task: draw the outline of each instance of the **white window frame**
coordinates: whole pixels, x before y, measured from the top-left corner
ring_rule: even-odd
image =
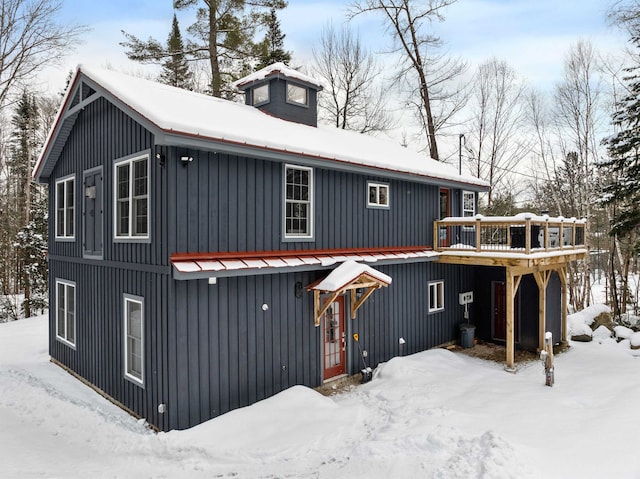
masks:
[[[56,278],[55,285],[55,305],[56,309],[55,334],[57,340],[75,349],[77,338],[77,303],[76,286],[75,282]],[[70,294],[73,296],[73,310],[69,312],[69,303],[68,299]],[[64,298],[60,298],[59,290],[59,286],[63,286]],[[73,335],[70,339],[69,328],[69,324],[73,325]],[[72,316],[71,324],[69,318],[70,313]],[[60,314],[61,308],[62,311],[62,318]],[[62,301],[63,305],[62,308],[60,306]]]
[[[129,158],[122,159],[114,161],[113,180],[113,236],[114,240],[123,240],[130,241],[150,239],[151,217],[150,166],[150,154],[146,153],[140,155],[136,155]],[[140,198],[146,197],[147,205],[147,215],[146,234],[134,234],[134,227],[136,222],[134,216],[134,200],[136,199],[134,195],[134,164],[146,159],[146,195],[142,195]],[[128,201],[128,227],[127,234],[118,234],[119,219],[118,174],[118,169],[125,166],[129,167],[129,189],[126,201]]]
[[[371,208],[382,208],[386,209],[390,208],[390,185],[385,183],[373,182],[369,181],[367,184],[367,206]],[[380,203],[380,193],[381,189],[386,189],[386,203]],[[376,197],[374,202],[371,201],[371,197],[370,193],[372,188],[375,188],[376,193]]]
[[[145,356],[145,315],[144,298],[128,294],[124,294],[123,307],[123,330],[124,346],[123,350],[124,354],[123,360],[124,372],[125,378],[139,385],[144,386]],[[140,328],[139,332],[140,352],[140,369],[139,374],[130,367],[129,354],[130,356],[129,337],[129,329],[130,319],[128,306],[131,302],[140,305]]]
[[[297,241],[304,240],[312,240],[314,233],[314,181],[313,168],[289,164],[285,164],[283,171],[283,236],[285,240],[293,240]],[[288,198],[287,184],[287,172],[291,169],[298,170],[307,172],[309,176],[308,187],[308,200],[300,200],[293,198]],[[287,208],[288,204],[298,204],[296,203],[307,204],[307,231],[303,233],[290,233],[287,229]]]
[[[444,280],[439,280],[437,281],[433,281],[428,283],[428,312],[431,313],[442,311],[445,309],[444,282]],[[432,301],[433,298],[436,301]]]
[[[286,89],[286,99],[287,103],[289,103],[300,106],[308,106],[309,98],[309,92],[307,87],[300,85],[295,83],[287,82]],[[299,101],[295,99],[295,95],[293,95],[293,91],[304,92],[304,102]]]
[[[270,101],[270,88],[269,83],[265,83],[265,84],[255,87],[252,92],[252,104],[253,106],[265,104]],[[257,97],[257,91],[263,91],[263,89],[266,93],[266,97],[259,100],[255,97]]]
[[[75,240],[76,223],[75,218],[76,209],[75,204],[76,204],[75,175],[71,175],[60,179],[55,182],[55,236],[56,240]],[[63,217],[63,232],[59,231],[58,220],[58,215],[61,209]],[[58,192],[58,188],[62,183],[63,189],[62,208],[60,205],[60,199]],[[71,206],[67,205],[67,198],[70,191],[73,193],[73,203]],[[69,222],[69,214],[73,218],[71,227],[71,231],[67,231],[70,227]]]
[[[462,217],[475,217],[476,213],[476,196],[475,192],[471,191],[462,191],[462,202],[461,200]],[[465,208],[466,204],[466,197],[470,197],[472,204],[472,209]]]

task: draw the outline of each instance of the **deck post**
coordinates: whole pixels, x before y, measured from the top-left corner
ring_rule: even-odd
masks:
[[[515,372],[514,347],[515,349],[514,326],[514,279],[510,268],[506,268],[506,347],[506,364],[505,369],[510,372]]]
[[[548,283],[551,275],[549,271],[544,271],[540,272],[534,272],[534,276],[539,290],[539,343],[538,350],[541,351],[544,349],[544,340],[546,332],[546,292]]]
[[[561,342],[566,344],[567,340],[567,323],[568,301],[567,273],[568,269],[566,266],[564,266],[558,270],[558,272],[561,282],[562,289],[561,296],[562,309],[561,314]]]
[[[481,252],[481,218],[478,214],[476,217],[476,250],[477,252]]]

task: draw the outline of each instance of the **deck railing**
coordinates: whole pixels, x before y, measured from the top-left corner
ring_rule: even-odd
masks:
[[[487,252],[523,252],[527,254],[541,252],[576,249],[585,248],[586,236],[586,220],[573,218],[568,219],[561,217],[553,218],[546,215],[538,216],[531,214],[521,214],[511,217],[487,217],[480,215],[473,217],[451,217],[440,220],[434,222],[434,250],[439,251],[459,250],[462,254],[464,251]]]

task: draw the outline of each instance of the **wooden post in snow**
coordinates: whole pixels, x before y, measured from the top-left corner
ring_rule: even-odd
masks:
[[[542,356],[544,361],[545,369],[545,385],[551,387],[553,386],[554,382],[554,365],[553,348],[552,333],[547,331],[545,335],[544,346],[544,351],[542,352]]]

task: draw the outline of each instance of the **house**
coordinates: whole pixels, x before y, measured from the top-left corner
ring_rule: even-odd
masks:
[[[408,354],[457,340],[461,322],[473,321],[481,338],[503,334],[510,351],[533,329],[534,344],[546,323],[560,323],[562,268],[583,253],[584,226],[578,222],[555,224],[547,218],[505,219],[497,225],[476,216],[477,195],[489,186],[482,180],[458,173],[454,168],[387,141],[316,125],[316,98],[322,84],[279,63],[241,80],[236,86],[245,92],[246,105],[235,103],[108,71],[78,66],[34,171],[36,181],[49,185],[50,353],[52,360],[137,416],[142,417],[159,430],[185,429],[238,407],[249,405],[299,383],[313,387],[362,369],[361,348],[371,366],[401,354]],[[518,287],[533,289],[541,309],[532,319],[514,299]],[[551,230],[572,227],[572,244],[555,247],[548,242]],[[489,320],[492,307],[505,310],[499,319]],[[484,241],[494,228],[502,241]],[[543,239],[532,245],[533,230]],[[539,280],[544,294],[536,294]]]

